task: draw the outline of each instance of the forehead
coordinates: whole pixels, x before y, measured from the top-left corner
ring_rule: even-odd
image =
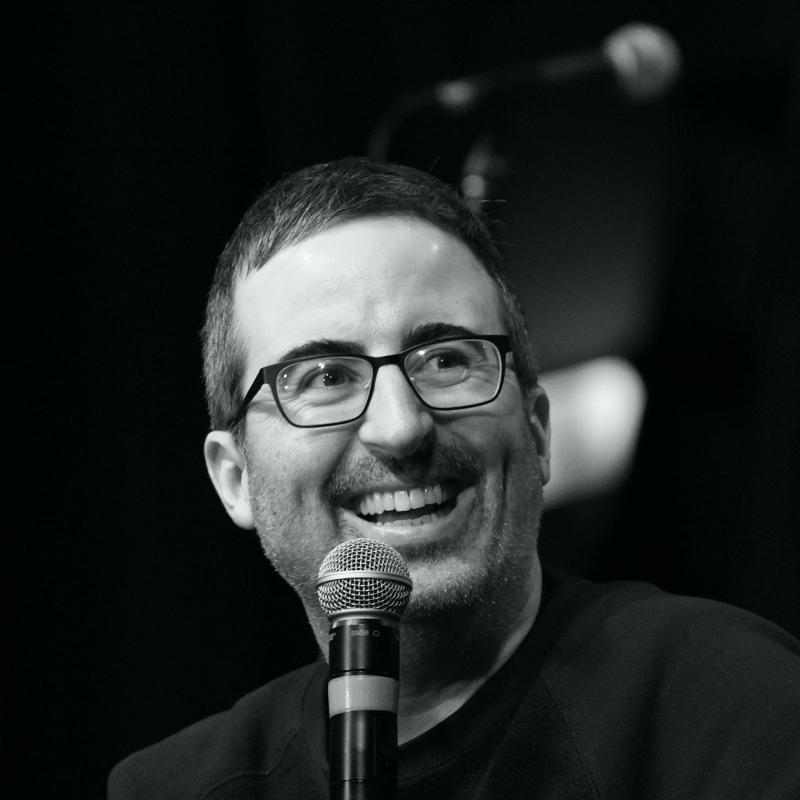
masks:
[[[244,346],[248,367],[258,367],[281,359],[286,352],[310,341],[332,339],[356,342],[367,352],[378,354],[399,349],[403,338],[419,325],[440,322],[466,327],[476,333],[504,333],[496,286],[472,251],[461,240],[422,220],[404,217],[365,218],[339,224],[281,250],[260,268],[236,284],[234,300],[240,340]]]

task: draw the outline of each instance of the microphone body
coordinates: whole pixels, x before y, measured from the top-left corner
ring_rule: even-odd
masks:
[[[393,548],[375,540],[361,538],[344,542],[329,553],[320,567],[317,589],[321,607],[331,622],[329,637],[329,678],[328,683],[330,800],[393,800],[396,796],[397,768],[397,715],[399,691],[399,620],[408,602],[411,586],[408,570],[400,554]]]
[[[386,617],[355,615],[345,615],[332,623],[329,639],[329,753],[331,800],[390,800],[395,797],[397,772],[397,715],[399,684],[399,646],[397,625]]]

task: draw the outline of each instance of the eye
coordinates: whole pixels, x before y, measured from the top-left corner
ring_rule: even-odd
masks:
[[[416,354],[414,368],[415,373],[432,375],[457,371],[462,371],[470,367],[472,361],[468,352],[459,347],[445,346],[424,349]]]
[[[456,350],[441,350],[430,353],[426,359],[426,368],[437,370],[450,370],[458,368],[462,368],[468,365],[468,360],[463,353]]]
[[[472,367],[472,361],[468,350],[461,346],[448,344],[428,347],[416,352],[407,362],[407,368],[412,381],[418,386],[446,386],[461,382],[467,378]]]
[[[304,384],[304,388],[333,388],[344,385],[350,382],[351,377],[346,370],[340,366],[325,366],[314,374],[308,376]]]
[[[350,387],[360,381],[357,373],[347,365],[333,362],[319,362],[312,365],[307,365],[300,374],[295,376],[297,392],[330,391]]]
[[[282,402],[304,402],[314,404],[325,404],[349,398],[364,388],[364,384],[369,382],[369,365],[357,358],[343,357],[339,358],[329,358],[311,359],[291,365],[279,375],[277,383]]]

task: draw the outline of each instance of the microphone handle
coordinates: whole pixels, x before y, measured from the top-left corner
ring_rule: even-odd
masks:
[[[383,615],[367,616],[357,612],[333,620],[329,637],[329,679],[328,686],[330,793],[331,800],[393,800],[396,796],[397,768],[397,719],[399,654],[398,631],[396,623]]]

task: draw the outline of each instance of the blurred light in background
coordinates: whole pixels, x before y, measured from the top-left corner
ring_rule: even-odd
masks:
[[[646,401],[646,392],[642,378],[630,362],[617,357],[605,357],[544,374],[540,381],[551,401],[552,448],[551,455],[551,479],[545,489],[545,504],[550,507],[609,491],[619,486],[628,473],[635,451]]]

